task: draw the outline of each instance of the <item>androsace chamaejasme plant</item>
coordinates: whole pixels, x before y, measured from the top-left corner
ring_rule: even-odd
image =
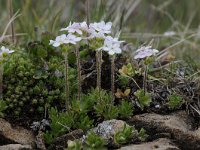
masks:
[[[68,107],[69,99],[69,93],[68,72],[68,52],[72,49],[76,49],[77,64],[78,74],[78,82],[79,80],[78,89],[78,99],[80,102],[81,88],[81,70],[80,61],[79,46],[86,43],[87,42],[83,40],[88,40],[90,44],[93,48],[97,49],[97,86],[100,92],[101,86],[101,61],[102,53],[100,48],[104,45],[103,44],[104,40],[107,34],[111,33],[111,29],[112,23],[110,22],[106,23],[103,21],[99,23],[92,23],[88,26],[86,22],[69,24],[69,26],[65,28],[61,29],[61,31],[68,31],[68,35],[64,34],[61,34],[63,35],[57,37],[55,41],[51,40],[50,41],[50,45],[54,45],[52,46],[57,47],[61,46],[61,49],[65,58],[66,72],[66,107]],[[78,42],[81,44],[76,43]]]
[[[83,41],[87,39],[87,35],[88,35],[89,28],[86,22],[80,22],[82,23],[75,22],[72,24],[71,25],[71,21],[69,25],[69,26],[65,28],[62,28],[61,31],[67,31],[69,33],[73,34],[78,37],[82,39],[80,43],[78,44],[77,42],[75,49],[77,64],[78,80],[78,99],[80,103],[81,99],[81,70],[80,55],[79,48],[81,44],[85,44],[86,42],[87,41]]]
[[[89,26],[89,30],[90,36],[88,37],[91,47],[95,49],[96,51],[96,62],[97,78],[97,87],[99,91],[99,95],[100,97],[101,85],[101,73],[102,57],[102,51],[101,47],[103,46],[106,36],[110,34],[111,32],[112,23],[110,22],[104,23],[106,22],[102,21],[98,23],[91,23]]]
[[[3,45],[0,49],[0,100],[2,100],[3,96],[3,68],[4,66],[3,65],[7,58],[9,54],[13,53],[14,51],[15,50],[10,50],[4,46]]]
[[[104,43],[104,47],[103,45],[102,50],[107,51],[111,58],[111,84],[112,98],[112,102],[114,105],[115,95],[115,56],[116,54],[120,54],[122,51],[120,47],[120,45],[122,42],[123,41],[119,41],[118,38],[112,38],[111,36],[107,36],[105,39]]]
[[[141,62],[144,67],[144,73],[143,84],[143,88],[142,90],[138,90],[135,94],[138,99],[140,103],[140,104],[142,111],[145,105],[150,105],[148,104],[152,101],[151,100],[149,93],[148,94],[146,90],[147,86],[148,69],[148,65],[150,65],[152,63],[153,59],[156,54],[156,53],[160,52],[158,50],[154,49],[150,46],[144,46],[140,47],[140,48],[136,50],[134,58],[135,59]]]
[[[69,94],[69,89],[68,72],[68,54],[71,49],[75,47],[73,46],[82,39],[81,38],[74,35],[70,33],[68,35],[64,34],[61,35],[56,37],[55,41],[51,40],[50,41],[50,45],[53,45],[55,47],[59,47],[59,45],[61,49],[65,59],[65,76],[66,86],[65,84],[66,88],[66,109],[68,110],[70,109]]]

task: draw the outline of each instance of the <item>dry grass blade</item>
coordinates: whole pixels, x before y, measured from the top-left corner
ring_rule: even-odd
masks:
[[[132,2],[131,0],[129,5],[129,2],[128,5],[129,7],[127,12],[124,17],[124,22],[126,22],[132,13],[139,4],[140,4],[141,0],[136,0]]]
[[[159,60],[160,59],[167,54],[167,51],[174,47],[175,47],[180,44],[182,43],[187,39],[189,39],[196,36],[198,34],[193,34],[188,37],[184,39],[181,39],[181,40],[166,48],[159,53],[157,59],[155,60]]]
[[[15,19],[19,17],[20,16],[19,11],[19,9],[12,17],[9,21],[5,28],[3,33],[0,38],[0,44],[2,42],[6,34],[9,27]]]

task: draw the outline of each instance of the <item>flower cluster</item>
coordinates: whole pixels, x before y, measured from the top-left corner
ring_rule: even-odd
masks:
[[[137,50],[136,50],[135,54],[134,59],[144,59],[151,56],[155,56],[157,52],[158,54],[159,51],[155,49],[154,49],[150,46],[142,46],[142,47]]]
[[[81,38],[76,36],[72,34],[67,34],[69,35],[63,34],[61,35],[56,37],[55,41],[51,40],[50,41],[50,45],[53,45],[54,47],[58,47],[63,44],[71,44],[76,45],[76,41],[77,42],[81,40]]]
[[[122,51],[120,47],[120,44],[124,41],[119,41],[118,38],[113,38],[110,36],[108,36],[105,38],[104,45],[101,49],[108,52],[110,56],[111,55],[116,54],[120,54]]]
[[[4,46],[3,45],[0,49],[0,59],[1,61],[10,54],[14,52],[14,50],[11,50],[7,48]]]
[[[55,40],[50,40],[50,45],[53,45],[54,47],[58,47],[64,44],[70,44],[74,45],[78,44],[79,41],[87,39],[87,40],[91,41],[92,39],[97,40],[95,39],[100,39],[104,41],[102,45],[100,47],[96,47],[97,50],[103,50],[109,53],[110,55],[117,54],[121,53],[121,50],[120,45],[122,41],[118,41],[118,38],[114,38],[110,36],[112,27],[112,23],[110,22],[104,23],[106,22],[102,21],[98,23],[92,23],[88,25],[87,24],[86,22],[77,23],[77,22],[72,23],[70,22],[69,26],[65,28],[62,28],[61,31],[66,31],[68,32],[67,36],[66,34],[63,34],[59,36],[57,36]]]

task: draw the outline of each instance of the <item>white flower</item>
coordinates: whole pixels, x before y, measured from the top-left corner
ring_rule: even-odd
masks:
[[[80,35],[84,34],[83,33],[83,31],[87,32],[88,31],[88,27],[86,22],[78,23],[74,22],[72,25],[71,22],[70,22],[69,26],[65,28],[63,28],[59,31],[68,31],[70,33],[78,33]]]
[[[135,54],[134,59],[142,59],[148,57],[153,56],[160,51],[157,51],[159,50],[154,49],[153,50],[151,46],[142,46],[142,47],[137,50],[136,50]]]
[[[100,32],[104,34],[110,34],[111,32],[112,23],[110,22],[104,23],[106,22],[102,21],[98,23],[94,22],[96,23],[92,23],[89,25],[89,29],[92,30],[94,30],[98,32]]]
[[[64,34],[61,35],[56,37],[55,42],[54,40],[50,40],[50,45],[53,45],[54,47],[58,47],[63,44],[74,44],[75,45],[79,40],[80,42],[81,38],[71,34],[68,34],[67,36]]]
[[[14,52],[14,50],[10,50],[4,46],[2,46],[0,50],[0,60],[4,59],[2,58],[5,57],[9,54],[10,54]]]
[[[68,34],[67,37],[67,39],[66,44],[70,43],[75,45],[76,43],[77,42],[81,41],[82,38],[80,37],[78,37],[72,34]]]
[[[108,52],[110,54],[108,55],[120,54],[122,51],[120,47],[120,44],[124,41],[119,41],[118,38],[112,38],[111,36],[107,36],[105,39],[104,44],[104,46],[99,49],[101,49]]]
[[[95,30],[91,30],[89,31],[90,35],[88,38],[88,39],[99,38],[104,39],[105,37],[104,33],[100,32],[96,32]]]

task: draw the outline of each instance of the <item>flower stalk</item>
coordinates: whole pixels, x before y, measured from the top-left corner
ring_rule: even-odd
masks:
[[[65,86],[66,100],[65,104],[66,106],[66,107],[67,112],[70,108],[69,93],[69,81],[68,76],[69,72],[68,59],[68,53],[66,53],[64,54],[65,66]]]
[[[96,60],[97,74],[97,87],[100,91],[101,89],[101,70],[102,56],[102,51],[100,50],[96,52]]]
[[[145,95],[147,88],[147,81],[148,65],[151,64],[153,56],[157,55],[155,54],[159,52],[158,50],[154,49],[150,46],[144,46],[140,47],[140,48],[136,50],[135,54],[134,59],[139,60],[144,60],[142,61],[144,64],[143,63],[144,67],[144,74],[143,83],[144,95]]]
[[[80,58],[80,54],[79,49],[80,48],[76,47],[76,55],[77,65],[78,79],[78,100],[80,103],[81,99],[81,69]]]
[[[112,102],[114,105],[115,97],[115,55],[112,55],[111,58],[111,84],[112,98]]]
[[[145,65],[144,70],[144,74],[143,83],[144,95],[145,95],[147,88],[147,84],[148,70],[148,65]]]
[[[0,66],[0,100],[4,99],[3,98],[3,63],[1,63]]]

